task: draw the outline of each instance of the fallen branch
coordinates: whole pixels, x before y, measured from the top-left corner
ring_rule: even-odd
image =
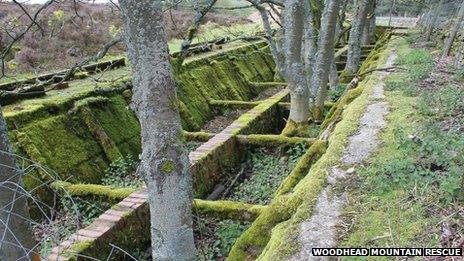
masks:
[[[390,72],[396,70],[394,69],[406,70],[405,68],[396,66],[390,66],[392,67],[378,68],[370,69],[361,73],[360,73],[355,76],[360,77],[361,77],[367,74],[378,71],[385,71]]]
[[[41,97],[41,96],[45,95],[45,90],[43,86],[26,86],[28,87],[24,87],[16,89],[12,91],[0,91],[0,105],[4,106],[5,105],[11,104],[19,100],[31,98]]]

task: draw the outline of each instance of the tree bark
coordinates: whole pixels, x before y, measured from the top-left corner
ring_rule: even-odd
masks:
[[[434,10],[430,10],[431,13],[432,11],[432,17],[427,27],[425,38],[426,41],[430,41],[431,36],[433,32],[435,25],[437,22],[438,18],[443,6],[444,0],[441,0],[437,6],[435,12]]]
[[[344,24],[346,17],[346,11],[349,0],[342,0],[341,3],[339,14],[338,23],[339,32],[342,33],[344,32]],[[339,35],[338,35],[337,39],[341,39],[340,40],[339,44],[344,45],[346,44],[346,41],[345,36]],[[336,44],[338,44],[337,42]]]
[[[172,76],[171,68],[163,20],[162,0],[140,0],[136,1],[128,0],[121,0],[120,5],[123,16],[126,44],[133,71],[133,108],[137,115],[141,126],[142,149],[141,160],[138,172],[145,180],[148,190],[148,199],[150,210],[152,255],[154,260],[194,260],[196,255],[193,235],[191,209],[193,195],[192,190],[192,178],[189,172],[189,162],[186,150],[182,142],[181,127],[175,83]]]
[[[443,52],[442,56],[444,57],[449,56],[454,41],[460,28],[461,28],[461,24],[464,19],[464,0],[461,4],[461,6],[458,15],[457,20],[452,29],[449,36],[446,40],[444,45]]]
[[[323,15],[321,21],[321,29],[318,46],[319,46],[311,84],[311,94],[316,97],[313,116],[315,121],[321,121],[324,107],[324,102],[327,95],[328,88],[327,88],[329,77],[330,67],[333,62],[334,50],[335,34],[337,23],[338,13],[340,5],[340,1],[334,0],[326,0]]]
[[[329,75],[329,81],[330,89],[335,90],[337,87],[338,89],[339,81],[338,72],[336,64],[336,60],[334,56],[335,55],[335,51],[333,48],[331,56],[330,72]]]
[[[0,214],[0,260],[34,260],[38,255],[34,248],[35,244],[31,226],[29,212],[27,206],[27,192],[24,191],[22,184],[22,171],[17,168],[14,159],[13,151],[8,137],[7,126],[0,108],[0,200],[0,205],[1,209]]]
[[[281,134],[288,136],[300,135],[307,131],[307,124],[309,116],[309,92],[307,84],[307,80],[304,73],[304,67],[302,53],[303,30],[304,26],[303,16],[304,5],[302,0],[287,0],[285,4],[284,14],[284,41],[283,48],[286,64],[286,77],[289,85],[291,101],[290,114],[285,128]]]
[[[368,45],[375,40],[375,24],[376,20],[375,13],[375,0],[372,0],[368,5],[369,7],[367,17],[369,18],[367,22],[364,24],[362,36],[362,44],[364,45]]]
[[[347,74],[351,76],[356,74],[360,66],[361,50],[361,43],[362,29],[363,29],[367,19],[367,13],[369,5],[373,0],[356,0],[356,15],[353,21],[348,42],[349,47],[346,67],[345,69]]]

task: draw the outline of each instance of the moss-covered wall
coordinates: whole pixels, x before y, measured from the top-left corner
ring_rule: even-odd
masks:
[[[17,153],[45,166],[54,171],[56,175],[71,182],[81,182],[98,183],[109,164],[121,155],[138,155],[141,149],[140,129],[136,116],[129,108],[131,92],[126,69],[123,86],[111,83],[103,86],[110,91],[101,92],[101,86],[97,87],[80,80],[74,81],[68,89],[50,92],[47,96],[39,99],[22,101],[5,107],[4,113],[15,148]],[[207,101],[214,99],[222,99],[249,100],[261,91],[248,82],[272,81],[274,64],[263,41],[251,44],[238,44],[187,59],[182,67],[174,67],[174,74],[179,84],[178,89],[182,122],[185,130],[198,130],[203,124],[214,116],[214,111]],[[42,180],[50,179],[51,173],[39,172],[25,180],[28,190],[36,187],[41,181],[36,179],[37,175]]]

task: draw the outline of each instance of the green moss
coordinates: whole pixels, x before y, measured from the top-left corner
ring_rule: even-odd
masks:
[[[81,106],[79,110],[79,114],[81,115],[84,122],[89,129],[97,140],[99,140],[101,146],[108,160],[112,162],[122,157],[121,153],[114,143],[108,136],[101,125],[96,118],[95,118],[91,109],[87,107]]]
[[[92,113],[94,116],[96,121],[101,125],[102,129],[117,148],[121,155],[131,155],[136,157],[140,154],[141,150],[140,125],[136,116],[127,106],[125,99],[120,95],[116,95],[110,98],[110,103],[103,107],[99,106],[92,108]]]
[[[302,137],[309,137],[308,128],[308,122],[296,122],[292,120],[288,120],[281,134],[281,135],[289,137],[295,136]]]
[[[127,197],[132,193],[135,192],[135,189],[129,188],[115,188],[111,186],[100,185],[92,184],[73,184],[68,182],[60,181],[56,181],[51,184],[51,186],[53,189],[66,192],[66,194],[70,196],[87,197],[96,197],[100,198],[114,201],[121,200]]]
[[[297,137],[288,137],[281,135],[273,135],[253,134],[248,135],[241,135],[237,137],[241,143],[259,146],[292,146],[299,143],[304,143],[308,145],[312,145],[314,143],[314,139],[310,139]]]
[[[276,196],[282,195],[290,192],[308,173],[312,164],[316,161],[325,153],[327,144],[325,142],[318,140],[309,148],[299,161],[288,177],[284,180],[279,188],[276,192]]]
[[[73,244],[67,249],[63,252],[63,256],[67,258],[71,261],[78,260],[78,256],[84,254],[84,252],[93,247],[95,243],[95,240],[85,240]]]
[[[356,98],[363,92],[364,87],[360,85],[357,88],[349,90],[332,106],[321,125],[321,129],[324,129],[328,127],[332,122],[340,120],[339,119],[339,118],[348,104],[350,103]]]
[[[174,163],[172,162],[174,161],[167,161],[162,164],[162,169],[164,173],[164,174],[168,174],[174,171],[175,167]]]
[[[193,205],[193,210],[195,213],[206,214],[221,219],[244,220],[251,221],[255,219],[262,211],[266,207],[261,205],[255,205],[234,201],[221,200],[211,201],[205,200],[195,199]]]

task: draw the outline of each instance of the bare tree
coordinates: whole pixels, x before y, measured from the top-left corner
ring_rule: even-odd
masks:
[[[142,148],[141,162],[138,171],[144,178],[148,188],[148,201],[150,206],[151,224],[152,255],[154,260],[193,260],[195,256],[191,211],[192,197],[192,178],[189,172],[189,162],[186,150],[182,142],[181,127],[176,90],[176,85],[172,77],[170,61],[162,16],[162,0],[141,0],[137,1],[127,0],[121,0],[120,5],[124,23],[126,45],[133,72],[133,107],[139,119],[141,126]]]
[[[374,0],[356,0],[355,7],[356,5],[356,14],[353,20],[348,43],[349,47],[347,61],[345,71],[350,76],[355,75],[358,70],[360,65],[361,53],[361,42],[362,30],[367,20],[367,15],[369,4]]]
[[[364,25],[363,29],[362,38],[362,44],[364,45],[368,45],[374,41],[375,35],[376,18],[375,14],[376,0],[372,0],[368,5],[368,15],[367,13],[368,20]]]
[[[464,1],[463,1],[460,8],[457,19],[451,31],[449,36],[446,40],[444,45],[443,52],[442,56],[445,57],[449,55],[451,51],[452,46],[455,39],[459,30],[461,27],[462,22],[464,19]]]
[[[34,260],[38,255],[35,251],[35,242],[30,224],[30,219],[28,210],[26,193],[22,184],[22,172],[16,166],[12,149],[8,136],[7,126],[0,108],[0,209],[0,260]]]
[[[304,66],[302,54],[303,31],[304,25],[303,17],[304,11],[303,1],[297,0],[286,0],[283,16],[284,30],[284,39],[283,48],[285,59],[286,77],[289,85],[291,100],[291,109],[286,128],[283,132],[284,135],[294,135],[296,130],[298,132],[306,127],[309,117],[309,91],[304,71]]]
[[[337,24],[338,13],[340,5],[340,1],[330,0],[326,0],[325,3],[324,10],[321,21],[321,26],[316,63],[315,62],[311,83],[311,93],[316,99],[313,112],[314,120],[318,121],[322,120],[324,104],[324,102],[327,96],[327,86],[329,78],[330,67],[333,63],[335,35]]]
[[[431,5],[431,10],[432,17],[429,22],[427,26],[426,34],[425,35],[425,39],[426,41],[430,41],[430,39],[438,19],[440,13],[443,7],[444,1],[445,0],[440,0],[440,2],[436,5]]]

